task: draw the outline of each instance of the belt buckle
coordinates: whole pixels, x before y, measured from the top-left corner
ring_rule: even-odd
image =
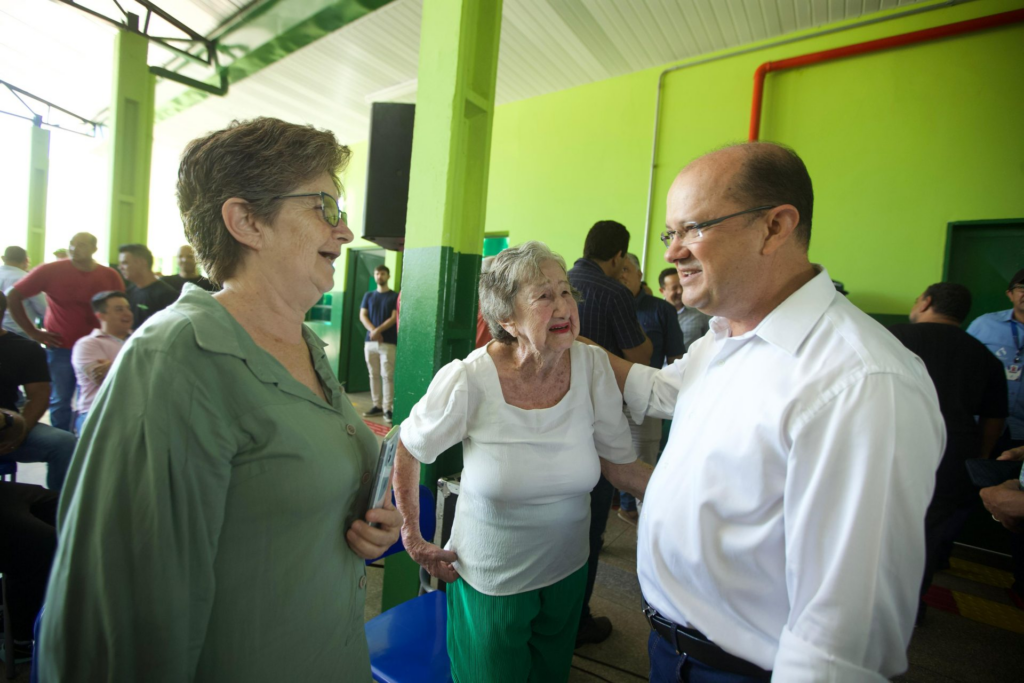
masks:
[[[649,625],[652,630],[656,630],[653,620],[653,616],[657,613],[645,600],[643,603],[642,611],[644,615],[647,620]]]

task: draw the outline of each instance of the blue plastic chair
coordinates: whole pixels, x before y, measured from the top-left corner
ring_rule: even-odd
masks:
[[[445,592],[434,591],[405,602],[367,622],[365,630],[370,652],[371,668],[375,680],[381,683],[448,683],[452,681],[446,643],[447,614]],[[433,495],[425,485],[419,485],[421,535],[428,540],[433,538],[436,526]],[[404,549],[401,539],[381,557],[389,555]]]
[[[447,613],[446,608],[446,594],[441,591],[434,591],[400,604],[368,622],[365,629],[370,654],[371,668],[375,681],[382,683],[448,683],[452,681],[450,665],[446,644]]]

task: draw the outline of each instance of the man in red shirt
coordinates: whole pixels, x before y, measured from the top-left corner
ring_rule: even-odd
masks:
[[[118,272],[96,262],[92,256],[97,250],[97,238],[89,233],[78,233],[72,237],[69,246],[70,259],[40,265],[14,284],[8,295],[10,314],[30,338],[47,347],[47,358],[51,378],[50,419],[52,427],[71,431],[71,402],[75,387],[75,376],[71,361],[71,350],[77,340],[89,334],[98,324],[91,307],[91,297],[102,291],[115,290],[124,292],[124,284]],[[44,320],[44,330],[38,329],[25,312],[23,300],[41,292],[47,295],[48,308]]]

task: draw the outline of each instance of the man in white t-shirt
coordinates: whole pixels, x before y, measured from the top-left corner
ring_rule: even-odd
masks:
[[[704,681],[728,671],[736,680],[829,681],[882,681],[905,670],[924,563],[924,518],[946,438],[936,392],[922,362],[879,325],[836,292],[825,269],[808,261],[813,195],[809,173],[793,150],[767,143],[748,143],[723,149],[693,161],[676,177],[667,202],[666,259],[675,264],[687,305],[713,315],[710,334],[696,341],[683,359],[661,370],[634,364],[625,378],[625,362],[612,358],[632,417],[674,418],[669,440],[647,490],[638,531],[638,574],[650,622],[651,681]]]
[[[115,291],[97,293],[91,300],[92,308],[101,326],[76,342],[72,351],[72,365],[76,374],[77,390],[76,416],[74,425],[76,434],[80,434],[82,426],[102,383],[131,331],[134,320],[129,302],[124,292]]]

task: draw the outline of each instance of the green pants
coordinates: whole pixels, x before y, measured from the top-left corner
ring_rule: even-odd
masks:
[[[523,683],[527,682],[550,683],[568,681],[587,577],[587,564],[555,584],[539,589],[507,596],[491,596],[478,592],[461,578],[447,587],[447,647],[451,662],[453,680],[457,683]]]

